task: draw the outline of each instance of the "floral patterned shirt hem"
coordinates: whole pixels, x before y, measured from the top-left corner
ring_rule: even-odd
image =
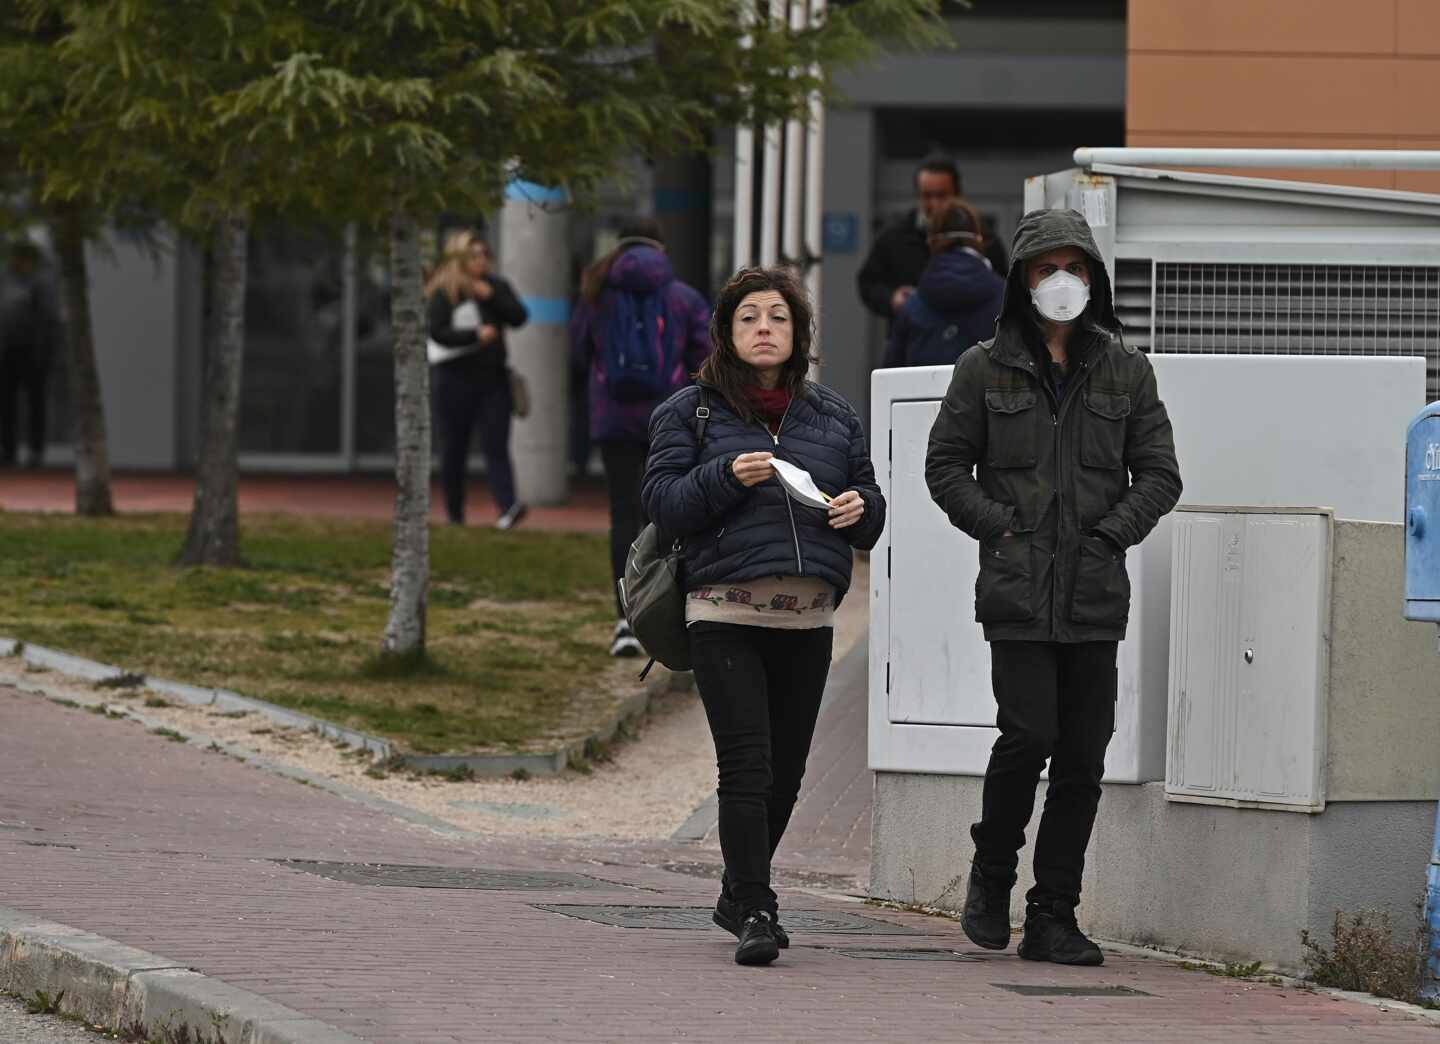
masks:
[[[734,584],[705,586],[688,592],[686,602],[686,623],[711,622],[784,629],[813,629],[833,626],[836,596],[833,586],[818,578],[794,576],[780,576],[756,579]]]

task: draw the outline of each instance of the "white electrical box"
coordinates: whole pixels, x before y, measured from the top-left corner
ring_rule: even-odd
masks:
[[[871,557],[869,760],[875,771],[983,775],[996,734],[988,645],[973,615],[978,556],[975,542],[955,529],[930,497],[923,475],[929,431],[950,382],[950,367],[877,370],[872,377],[872,447],[878,480],[889,501],[889,522]],[[1426,361],[1420,358],[1160,354],[1150,357],[1173,426],[1184,489],[1182,504],[1250,504],[1262,510],[1300,504],[1322,505],[1347,518],[1400,522],[1405,426],[1422,404]],[[1166,779],[1167,699],[1169,689],[1172,521],[1168,516],[1146,540],[1127,555],[1133,598],[1128,635],[1119,648],[1116,732],[1106,756],[1106,780],[1144,783]]]
[[[1323,811],[1332,527],[1330,512],[1304,509],[1255,511],[1239,508],[1187,508],[1177,512],[1173,528],[1167,796],[1180,801],[1311,811]]]

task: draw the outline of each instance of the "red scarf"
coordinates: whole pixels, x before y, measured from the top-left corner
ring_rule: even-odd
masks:
[[[778,434],[779,425],[792,400],[791,392],[783,386],[768,390],[758,386],[748,386],[746,390],[747,400],[760,416],[773,436]]]

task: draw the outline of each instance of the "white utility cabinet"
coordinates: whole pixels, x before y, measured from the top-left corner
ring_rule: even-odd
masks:
[[[1173,526],[1167,794],[1172,800],[1305,811],[1323,811],[1333,521],[1328,511],[1196,507],[1178,511]]]
[[[874,771],[983,775],[996,732],[988,647],[973,614],[978,558],[975,542],[954,528],[930,498],[923,475],[929,431],[950,382],[950,367],[877,370],[872,377],[872,446],[878,480],[889,501],[889,522],[871,560],[869,760]],[[1156,354],[1150,357],[1174,429],[1186,504],[1250,504],[1260,509],[1319,504],[1346,518],[1400,522],[1405,426],[1424,402],[1424,358]],[[1133,598],[1128,635],[1120,647],[1116,731],[1106,757],[1106,779],[1119,783],[1165,780],[1171,596],[1171,517],[1127,556]]]

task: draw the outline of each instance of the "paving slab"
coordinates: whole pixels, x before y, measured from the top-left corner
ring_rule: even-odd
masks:
[[[291,1029],[343,1034],[380,1044],[494,1041],[971,1041],[1240,1042],[1437,1042],[1437,1028],[1420,1015],[1295,988],[1209,976],[1129,951],[1112,951],[1104,968],[1075,970],[975,949],[951,920],[868,906],[822,887],[780,888],[782,909],[861,917],[894,925],[894,933],[855,935],[818,928],[794,933],[794,945],[769,969],[734,966],[732,938],[716,927],[658,930],[605,924],[542,908],[594,906],[702,908],[713,901],[715,881],[664,867],[696,858],[696,846],[673,843],[539,843],[446,834],[197,747],[167,742],[141,729],[0,688],[0,904],[29,919],[57,923],[162,958],[171,968],[138,973],[157,1000],[196,973],[217,986],[207,1011],[244,991],[294,1014]],[[582,887],[559,875],[545,888],[494,889],[381,886],[313,874],[286,861],[450,868],[461,880],[480,871],[579,875],[600,884]],[[853,950],[943,950],[964,960],[856,957]]]

